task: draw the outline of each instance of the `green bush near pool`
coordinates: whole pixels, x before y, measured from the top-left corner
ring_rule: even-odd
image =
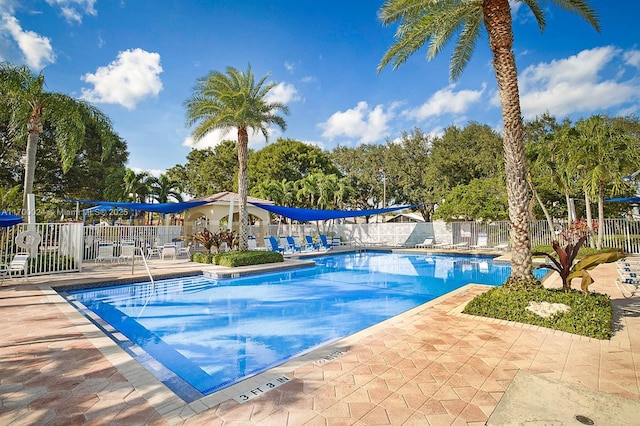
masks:
[[[200,263],[212,264],[221,266],[232,267],[246,266],[253,265],[283,262],[284,258],[281,253],[270,251],[231,251],[233,252],[215,253],[194,253],[191,258],[192,261]]]

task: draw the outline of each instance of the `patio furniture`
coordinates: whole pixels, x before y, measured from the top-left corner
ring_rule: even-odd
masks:
[[[427,237],[422,243],[420,243],[415,245],[415,248],[428,248],[433,246],[434,244],[434,238]]]
[[[175,244],[165,244],[162,248],[161,255],[161,259],[165,261],[165,258],[172,257],[173,261],[174,260],[176,259],[177,249]]]
[[[476,244],[470,246],[471,249],[485,249],[489,248],[488,243],[488,235],[486,234],[479,234],[478,237]]]
[[[136,247],[135,242],[131,241],[126,241],[121,243],[121,252],[118,258],[118,261],[127,262],[130,260],[135,262],[135,259],[142,259],[143,257],[141,253],[140,254],[136,253]]]
[[[5,277],[12,279],[13,275],[16,273],[24,276],[25,279],[28,283],[28,261],[30,254],[26,252],[19,252],[14,255],[9,265],[4,264],[0,264],[0,273],[1,279],[0,283],[3,282]]]
[[[114,248],[115,246],[113,242],[98,242],[98,252],[96,258],[94,259],[95,263],[107,261],[113,262],[118,259],[114,255]]]

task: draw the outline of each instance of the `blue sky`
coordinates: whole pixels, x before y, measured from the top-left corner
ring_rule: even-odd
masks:
[[[354,146],[363,143],[384,143],[417,126],[426,133],[440,134],[445,127],[476,121],[500,129],[502,124],[486,34],[479,42],[472,59],[459,80],[451,84],[448,73],[451,45],[430,62],[423,51],[416,53],[397,71],[389,67],[378,74],[378,62],[392,42],[395,28],[382,26],[376,15],[383,0],[327,0],[319,2],[300,0],[172,0],[0,0],[0,60],[27,65],[36,73],[43,69],[48,90],[89,100],[110,116],[117,133],[127,141],[130,154],[128,168],[149,170],[156,174],[185,161],[190,149],[214,145],[222,139],[216,133],[194,145],[185,122],[184,104],[198,78],[214,70],[223,72],[229,65],[245,71],[249,63],[258,77],[271,73],[270,81],[277,83],[272,96],[289,104],[288,129],[283,133],[274,128],[269,140],[285,137],[315,144],[327,150],[339,145]],[[547,13],[547,28],[542,35],[526,6],[512,2],[515,40],[514,49],[519,73],[522,109],[526,120],[548,111],[560,119],[567,116],[574,120],[598,113],[619,115],[640,114],[640,34],[637,30],[640,2],[624,0],[591,0],[590,4],[598,11],[602,32],[598,33],[584,21],[552,6],[551,2],[541,2]],[[260,134],[250,139],[250,148],[259,149],[266,143]],[[224,138],[236,139],[233,131]]]

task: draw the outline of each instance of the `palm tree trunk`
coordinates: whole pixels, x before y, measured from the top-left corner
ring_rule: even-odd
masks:
[[[530,174],[528,172],[527,176],[527,180],[530,188],[544,214],[549,227],[549,231],[551,235],[551,239],[554,240],[555,238],[553,222],[552,218],[549,213],[536,190],[534,185]]]
[[[238,179],[239,207],[239,219],[240,223],[239,230],[239,251],[248,251],[248,216],[247,203],[248,181],[248,136],[247,129],[240,127],[238,130],[238,160],[239,166]]]
[[[584,194],[585,200],[586,218],[589,230],[590,235],[589,236],[589,243],[591,248],[595,247],[593,236],[593,222],[591,208],[591,204],[589,196],[585,188]]]
[[[27,196],[33,192],[33,187],[36,163],[37,148],[39,140],[39,132],[35,130],[30,130],[28,134],[26,152],[25,171],[23,193],[23,200],[22,205],[23,211],[28,217],[27,206]],[[37,125],[33,127],[39,128],[41,126]]]
[[[604,230],[604,188],[602,184],[600,184],[599,192],[598,197],[598,235],[596,247],[599,250],[601,250],[603,246]]]
[[[493,55],[493,63],[498,86],[504,127],[503,138],[509,207],[509,214],[511,225],[510,239],[512,250],[512,270],[510,279],[533,281],[531,252],[527,211],[527,171],[524,142],[524,129],[520,106],[516,65],[512,50],[513,40],[511,13],[508,0],[485,0],[483,4],[484,21],[489,37],[489,42]]]

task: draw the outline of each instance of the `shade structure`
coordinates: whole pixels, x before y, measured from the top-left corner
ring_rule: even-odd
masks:
[[[120,202],[101,201],[91,200],[72,200],[74,201],[106,207],[127,209],[131,211],[137,210],[138,211],[142,211],[168,214],[181,212],[188,209],[209,203],[209,201],[192,201],[173,203],[160,203],[156,204],[148,203]]]
[[[4,212],[0,212],[0,227],[8,227],[16,225],[23,222],[23,217]]]
[[[291,219],[303,222],[344,218],[367,216],[371,216],[404,209],[416,207],[418,205],[409,205],[393,207],[381,209],[359,210],[323,210],[287,207],[255,203],[250,203],[255,206],[266,210],[272,213],[287,217]]]
[[[625,202],[636,203],[640,203],[640,197],[625,197],[623,198],[612,198],[606,199],[603,201],[610,202]]]

